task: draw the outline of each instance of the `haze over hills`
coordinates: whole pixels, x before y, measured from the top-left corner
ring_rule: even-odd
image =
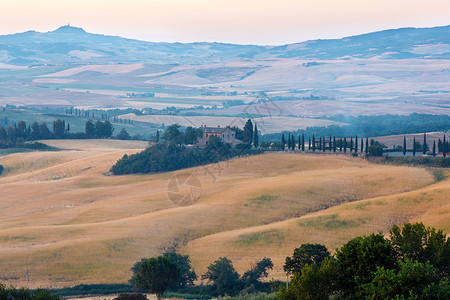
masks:
[[[88,33],[81,28],[65,25],[54,31],[43,33],[32,31],[22,33],[0,36],[0,49],[2,53],[0,62],[7,64],[21,65],[75,63],[131,63],[135,62],[178,63],[219,62],[242,59],[288,58],[311,59],[373,58],[378,57],[396,59],[412,58],[445,59],[450,59],[450,26],[427,28],[405,28],[382,31],[338,39],[305,41],[300,43],[276,46],[241,45],[217,43],[158,43],[141,41],[112,36]]]

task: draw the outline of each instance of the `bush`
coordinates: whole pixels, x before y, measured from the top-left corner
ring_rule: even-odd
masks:
[[[383,148],[380,146],[371,146],[368,148],[368,152],[369,156],[382,156],[383,154]]]
[[[4,170],[4,168],[1,164],[0,167],[0,174],[1,176]]]
[[[124,294],[120,294],[115,298],[112,300],[148,300],[147,296],[143,294],[139,293],[122,293]]]

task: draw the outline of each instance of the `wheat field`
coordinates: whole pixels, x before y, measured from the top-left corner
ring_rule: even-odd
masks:
[[[268,277],[280,279],[284,278],[282,271],[283,259],[304,242],[324,243],[331,251],[353,236],[375,232],[388,233],[389,226],[407,221],[421,221],[450,232],[449,180],[436,181],[431,171],[425,169],[371,164],[363,159],[340,155],[324,155],[273,153],[241,158],[206,166],[166,173],[147,175],[112,176],[107,170],[123,155],[137,152],[145,147],[146,143],[96,140],[54,141],[45,142],[64,151],[19,153],[0,158],[0,163],[7,170],[0,178],[0,279],[3,283],[33,287],[61,287],[84,283],[123,283],[130,278],[130,267],[143,257],[151,257],[173,249],[189,255],[198,274],[202,274],[209,263],[221,256],[230,257],[240,274],[257,260],[267,256],[273,259],[275,267]],[[188,205],[179,206],[172,196],[174,179],[195,178],[195,194]],[[180,186],[179,195],[192,195],[191,186]]]

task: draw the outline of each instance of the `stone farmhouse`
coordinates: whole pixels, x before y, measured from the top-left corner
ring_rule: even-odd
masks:
[[[205,147],[208,145],[208,141],[211,136],[215,136],[220,138],[224,143],[229,144],[233,147],[234,147],[239,144],[243,144],[243,142],[237,139],[236,139],[234,131],[228,128],[221,128],[220,126],[214,127],[208,127],[205,125],[201,125],[200,129],[201,129],[203,133],[203,137],[202,138],[198,138],[196,143],[195,146],[200,147]]]

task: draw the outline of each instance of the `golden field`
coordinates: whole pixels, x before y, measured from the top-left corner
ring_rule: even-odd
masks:
[[[323,243],[332,251],[354,236],[376,232],[387,233],[392,224],[401,224],[407,221],[420,221],[450,233],[450,179],[436,182],[432,172],[426,169],[372,164],[362,159],[338,155],[318,155],[277,153],[234,159],[228,162],[169,173],[146,175],[112,176],[107,171],[121,156],[139,151],[146,146],[144,142],[99,140],[45,141],[50,145],[65,149],[64,151],[19,153],[0,158],[0,162],[6,169],[0,180],[0,282],[31,287],[59,287],[85,283],[113,283],[126,282],[130,276],[130,267],[143,257],[150,257],[175,248],[183,254],[189,254],[198,275],[204,273],[208,264],[222,255],[230,257],[240,274],[256,261],[266,256],[273,259],[275,267],[268,277],[283,279],[282,265],[285,257],[291,254],[294,248],[306,242]],[[177,206],[168,197],[168,185],[174,177],[181,178],[187,173],[198,179],[201,195],[196,203],[188,206]],[[183,186],[179,193],[189,193],[189,187]]]

